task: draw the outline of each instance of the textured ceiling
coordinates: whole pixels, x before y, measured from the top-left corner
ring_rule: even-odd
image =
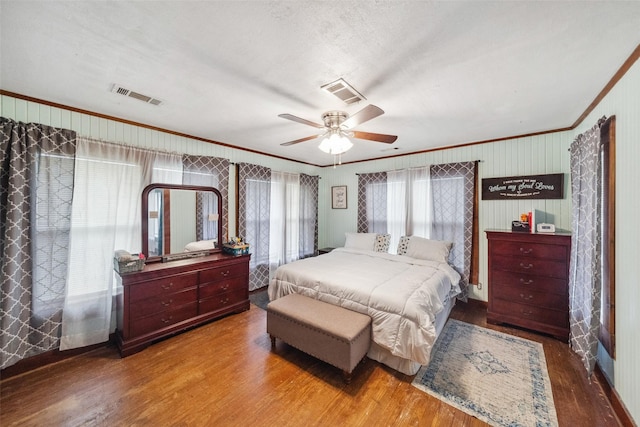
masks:
[[[317,129],[277,117],[286,112],[319,123],[322,112],[338,109],[352,114],[371,103],[385,110],[385,114],[358,126],[355,130],[399,135],[394,145],[355,140],[355,147],[342,157],[347,162],[568,127],[575,122],[640,43],[640,2],[506,2],[346,1],[334,2],[302,1],[156,1],[136,2],[0,1],[1,30],[0,89],[49,101],[316,165],[332,164],[332,157],[318,150],[319,139],[283,148],[279,143],[315,134]],[[368,99],[350,107],[319,87],[342,77]],[[113,83],[164,101],[159,107],[110,92]]]

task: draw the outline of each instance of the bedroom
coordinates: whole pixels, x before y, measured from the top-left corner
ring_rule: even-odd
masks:
[[[115,141],[125,141],[132,145],[227,158],[232,161],[267,165],[274,170],[319,175],[319,247],[336,247],[344,244],[344,233],[355,229],[357,198],[357,173],[407,168],[419,165],[480,159],[480,178],[557,172],[568,173],[568,147],[575,136],[589,128],[603,115],[615,115],[617,119],[617,193],[616,220],[619,232],[616,236],[616,312],[617,358],[603,368],[612,373],[615,390],[636,421],[640,418],[640,397],[637,388],[640,378],[635,355],[634,338],[638,332],[635,304],[640,300],[634,278],[640,273],[635,258],[635,247],[640,234],[637,221],[637,199],[623,196],[637,194],[634,184],[640,179],[635,162],[638,158],[637,143],[640,131],[637,118],[640,72],[638,62],[630,63],[625,74],[613,79],[629,57],[637,58],[635,32],[628,33],[627,52],[607,68],[608,72],[600,84],[584,90],[585,101],[575,101],[571,107],[574,111],[558,123],[548,120],[537,131],[560,129],[571,126],[612,79],[615,83],[606,95],[575,128],[545,134],[511,138],[511,136],[532,133],[515,131],[501,126],[493,137],[509,139],[481,144],[457,147],[358,163],[347,163],[352,158],[343,157],[345,164],[332,169],[332,157],[319,152],[313,142],[299,150],[309,150],[325,168],[225,146],[205,143],[196,139],[129,124],[123,124],[107,118],[50,105],[37,100],[56,101],[65,106],[92,111],[85,100],[92,91],[104,90],[106,95],[113,96],[106,86],[114,82],[113,76],[85,94],[77,93],[68,98],[52,99],[28,88],[31,77],[10,84],[7,60],[7,43],[14,43],[5,32],[12,26],[5,21],[10,3],[2,1],[3,33],[2,116],[25,122],[34,122],[74,129],[84,136]],[[502,228],[523,211],[531,210],[532,204],[481,201],[479,205],[479,283],[487,283],[487,246],[484,230],[490,228]],[[306,135],[304,127],[278,119],[277,114],[288,112],[316,121],[324,106],[319,100],[313,108],[301,106],[307,102],[296,97],[296,102],[276,105],[277,112],[269,115],[273,127],[258,130],[258,135],[274,131],[279,138],[274,138],[273,146]],[[555,215],[554,223],[559,228],[570,229],[570,202],[566,198],[560,201],[547,201],[537,208]],[[387,114],[361,128],[368,131],[401,134],[393,122],[393,110],[388,103],[378,102]],[[121,112],[111,114],[140,123],[136,111],[149,106],[119,99],[112,104],[120,104]],[[330,209],[330,187],[347,185],[347,209]],[[472,287],[472,299],[487,301],[487,287]],[[334,78],[321,75],[317,85],[305,80],[309,92],[319,91],[319,85]],[[486,140],[480,133],[467,139],[454,139],[453,144]],[[242,127],[242,117],[224,117],[238,128]],[[325,93],[316,98],[342,108]],[[267,100],[273,95],[261,87],[257,93]],[[161,121],[155,125],[158,129],[181,130],[178,126],[160,126]],[[392,122],[383,128],[373,127],[388,117]],[[229,225],[235,224],[234,210],[229,208]],[[365,86],[357,80],[346,79],[361,89]],[[245,78],[254,74],[248,70],[239,73]],[[92,52],[83,52],[84,59],[92,58]],[[373,103],[376,95],[365,93]],[[208,106],[198,105],[202,110],[207,111]],[[234,110],[243,111],[244,105]],[[385,76],[383,69],[377,75]],[[235,203],[231,195],[230,206]]]

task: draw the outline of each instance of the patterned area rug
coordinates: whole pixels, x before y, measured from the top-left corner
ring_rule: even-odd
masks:
[[[270,301],[267,292],[266,286],[264,289],[256,290],[249,294],[249,298],[251,303],[264,310],[266,310],[267,305]]]
[[[557,426],[558,422],[542,344],[454,320],[450,318],[435,345],[429,365],[422,366],[411,385],[473,416],[494,426]]]

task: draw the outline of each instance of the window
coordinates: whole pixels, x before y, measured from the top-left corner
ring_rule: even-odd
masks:
[[[602,278],[601,301],[601,308],[599,340],[612,358],[615,358],[615,115],[604,123],[601,128],[601,147],[600,151],[602,188],[601,195],[601,221],[600,228],[601,242],[601,274]]]

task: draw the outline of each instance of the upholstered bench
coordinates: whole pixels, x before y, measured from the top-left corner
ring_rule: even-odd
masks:
[[[290,294],[269,303],[267,307],[267,331],[270,335],[272,348],[275,348],[275,339],[278,338],[290,345],[306,353],[332,365],[342,370],[345,382],[349,383],[354,369],[363,358],[370,347],[371,331],[371,320],[369,316],[297,294]]]

